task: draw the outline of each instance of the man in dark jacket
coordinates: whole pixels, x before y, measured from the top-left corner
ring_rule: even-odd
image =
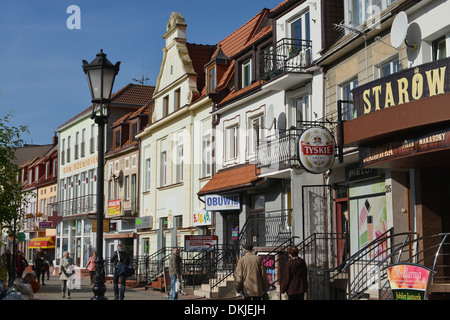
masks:
[[[124,249],[122,244],[119,244],[111,259],[111,263],[112,263],[114,267],[113,280],[113,284],[115,300],[123,300],[125,291],[126,279],[125,275],[119,275],[117,266],[119,262],[123,263],[130,266],[131,260],[128,254]],[[121,283],[120,292],[118,287],[119,277]]]
[[[286,270],[283,276],[281,288],[281,292],[287,294],[289,300],[304,300],[304,295],[307,291],[308,287],[307,278],[307,267],[305,262],[302,258],[298,257],[299,251],[297,247],[289,247],[288,250],[289,256],[289,260],[286,265]]]

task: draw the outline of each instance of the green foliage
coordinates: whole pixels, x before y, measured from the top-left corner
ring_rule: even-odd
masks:
[[[19,166],[15,162],[15,151],[22,146],[24,142],[21,137],[25,133],[29,133],[28,128],[24,126],[14,126],[10,125],[11,114],[7,114],[2,118],[0,118],[0,230],[7,229],[12,230],[13,225],[19,221],[21,217],[21,207],[25,200],[24,193],[19,177]]]

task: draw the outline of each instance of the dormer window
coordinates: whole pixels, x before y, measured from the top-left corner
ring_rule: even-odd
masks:
[[[119,149],[121,146],[121,133],[120,128],[114,131],[114,149]]]
[[[249,60],[245,60],[241,65],[241,74],[242,78],[241,80],[242,88],[244,88],[250,85],[252,81],[251,66],[251,59],[247,59]]]
[[[209,93],[214,92],[214,91],[216,88],[216,66],[215,64],[210,66],[207,69],[207,93]]]
[[[134,120],[136,121],[131,122],[131,142],[135,142],[137,141],[136,136],[138,133],[138,120]]]

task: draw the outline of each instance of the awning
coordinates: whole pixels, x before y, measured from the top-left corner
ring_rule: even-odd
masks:
[[[40,247],[44,249],[48,249],[55,248],[55,241],[54,237],[40,237],[36,238],[33,238],[30,242],[28,248],[31,249],[37,249]]]
[[[238,190],[242,188],[246,188],[255,186],[256,182],[260,179],[257,174],[256,164],[247,164],[244,165],[222,170],[216,173],[206,185],[198,192],[198,196],[204,195]]]

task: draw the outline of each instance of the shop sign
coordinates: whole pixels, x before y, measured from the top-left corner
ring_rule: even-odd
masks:
[[[152,226],[152,217],[150,216],[142,216],[144,217],[139,217],[135,219],[135,228],[138,229],[142,229],[151,228]]]
[[[366,166],[381,162],[411,155],[417,155],[428,152],[443,149],[450,148],[450,129],[444,129],[406,139],[400,139],[397,141],[372,147],[360,147],[359,150],[360,166]]]
[[[218,237],[215,235],[208,236],[196,235],[186,235],[185,238],[185,251],[188,252],[201,252],[209,249],[218,244]]]
[[[53,227],[53,223],[50,221],[42,221],[40,222],[39,223],[39,228],[51,228]]]
[[[346,175],[346,181],[350,182],[361,181],[378,177],[380,176],[380,170],[377,169],[367,168],[360,167],[358,163],[357,163],[348,166],[347,165],[345,169]]]
[[[422,99],[436,95],[450,92],[450,58],[445,58],[401,71],[386,77],[381,78],[364,85],[359,86],[352,90],[354,105],[357,111],[357,117],[380,110]]]
[[[211,225],[211,212],[204,210],[198,210],[200,211],[195,211],[193,214],[193,225],[197,227],[198,226],[206,226]]]
[[[121,213],[121,200],[119,199],[115,200],[108,201],[108,213],[110,216],[115,215],[117,215]]]
[[[229,195],[206,195],[205,198],[205,209],[208,211],[212,211],[233,210],[239,210],[240,208],[240,199],[238,194],[231,194]]]
[[[314,127],[308,129],[303,132],[299,139],[297,148],[299,160],[304,169],[311,173],[317,174],[326,172],[331,168],[334,163],[335,157],[335,143],[334,138],[332,135],[327,129],[319,127]]]
[[[424,300],[426,297],[429,281],[433,271],[423,266],[414,264],[396,264],[387,268],[388,277],[394,300]]]

